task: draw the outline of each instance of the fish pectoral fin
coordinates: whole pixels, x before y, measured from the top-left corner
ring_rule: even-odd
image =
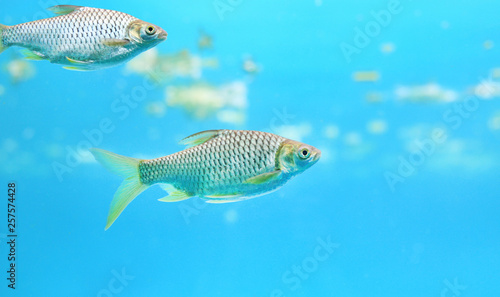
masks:
[[[113,47],[124,46],[130,43],[130,40],[124,39],[115,39],[110,38],[102,40],[102,43],[107,46]]]
[[[245,181],[243,182],[245,183],[258,185],[259,184],[267,183],[276,180],[282,174],[281,170],[275,170],[275,171],[267,173],[264,173],[248,179]]]
[[[161,188],[168,192],[168,196],[167,196],[157,200],[163,202],[176,202],[188,199],[192,197],[193,196],[181,190],[177,190],[176,188],[169,184],[160,184]]]
[[[71,66],[64,66],[63,68],[68,70],[77,71],[91,71],[91,69],[83,68],[85,67]]]
[[[63,15],[71,13],[82,8],[83,8],[83,6],[67,5],[59,5],[48,8],[48,10],[57,15]]]
[[[94,63],[95,62],[91,60],[87,61],[83,61],[77,60],[67,57],[66,58],[71,64],[78,65],[86,65]]]
[[[22,49],[21,52],[24,55],[25,59],[30,60],[45,60],[46,58],[44,55],[38,52],[33,51],[26,49]]]
[[[201,132],[189,136],[181,140],[179,143],[188,146],[185,148],[188,148],[205,143],[207,141],[219,135],[220,130],[209,130]]]

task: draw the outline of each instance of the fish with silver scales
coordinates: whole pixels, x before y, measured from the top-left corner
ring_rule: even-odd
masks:
[[[167,33],[160,27],[138,19],[130,15],[117,11],[87,7],[68,5],[57,5],[48,9],[58,16],[12,26],[0,25],[0,53],[11,46],[20,46],[27,59],[36,60],[48,60],[52,63],[64,65],[65,69],[82,71],[97,70],[118,65],[127,61],[141,53],[155,46],[167,38]]]
[[[90,150],[97,161],[112,172],[122,176],[124,180],[116,192],[110,206],[106,227],[109,228],[125,208],[135,197],[154,184],[158,184],[169,194],[158,201],[169,202],[181,201],[196,196],[209,203],[223,203],[240,201],[269,193],[278,189],[293,177],[303,172],[319,160],[321,152],[315,147],[266,132],[239,130],[210,130],[194,134],[182,140],[181,144],[188,145],[185,150],[167,156],[149,160],[143,160],[121,156],[101,149],[94,148]]]

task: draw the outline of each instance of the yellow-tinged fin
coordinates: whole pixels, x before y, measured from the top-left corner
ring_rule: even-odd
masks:
[[[71,66],[64,66],[63,68],[68,70],[77,71],[91,71],[91,69],[83,68],[85,67]]]
[[[47,59],[41,54],[42,53],[32,51],[27,49],[21,49],[20,51],[24,56],[25,59],[30,60],[36,60],[38,61]]]
[[[224,203],[237,202],[243,200],[243,195],[239,193],[235,194],[224,194],[216,195],[218,194],[212,195],[208,195],[203,197],[203,200],[208,203],[219,203],[217,204]]]
[[[108,38],[110,39],[106,39],[102,40],[102,43],[107,46],[114,47],[124,46],[130,43],[130,41],[125,39],[114,39]]]
[[[187,146],[186,148],[194,147],[194,146],[202,144],[211,139],[219,135],[220,130],[206,130],[208,131],[203,131],[189,136],[181,140],[179,143]]]
[[[264,173],[248,179],[243,183],[245,183],[258,185],[259,184],[267,183],[276,180],[282,174],[281,170],[275,170],[275,171],[267,173]]]
[[[3,31],[7,28],[8,28],[8,26],[0,24],[0,53],[4,51],[9,46],[5,46],[2,41],[3,40],[2,35],[3,35]]]
[[[185,192],[180,190],[177,190],[176,188],[169,184],[160,184],[160,187],[165,190],[168,194],[166,197],[157,200],[159,201],[164,202],[176,202],[188,199],[192,197],[192,196]]]
[[[68,61],[76,66],[77,65],[86,65],[91,64],[95,61],[83,61],[77,60],[67,57],[66,58]]]
[[[56,5],[58,6],[53,6],[49,8],[47,8],[48,10],[57,15],[63,15],[71,13],[82,8],[83,8],[83,6],[67,5]]]
[[[91,148],[90,151],[94,156],[97,161],[110,171],[124,178],[124,180],[117,190],[111,203],[105,229],[107,230],[113,223],[132,200],[138,195],[145,190],[148,186],[141,183],[139,173],[139,165],[142,160],[118,155],[111,152],[95,148]]]

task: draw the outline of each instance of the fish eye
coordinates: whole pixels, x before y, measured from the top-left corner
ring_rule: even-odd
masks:
[[[156,28],[153,26],[148,26],[146,29],[146,34],[151,35],[155,34],[156,32]]]
[[[299,156],[301,159],[305,159],[309,158],[310,154],[310,152],[308,148],[301,148],[299,151]]]

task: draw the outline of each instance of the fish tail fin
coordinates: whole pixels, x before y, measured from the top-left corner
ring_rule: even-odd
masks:
[[[0,53],[1,53],[10,46],[6,46],[3,42],[3,33],[5,29],[9,27],[9,26],[4,25],[0,24]]]
[[[97,161],[110,171],[124,178],[124,179],[115,194],[111,203],[105,230],[109,228],[131,201],[148,187],[148,186],[141,183],[139,172],[139,165],[142,160],[118,155],[111,152],[95,148],[91,148],[90,151],[94,156]]]

